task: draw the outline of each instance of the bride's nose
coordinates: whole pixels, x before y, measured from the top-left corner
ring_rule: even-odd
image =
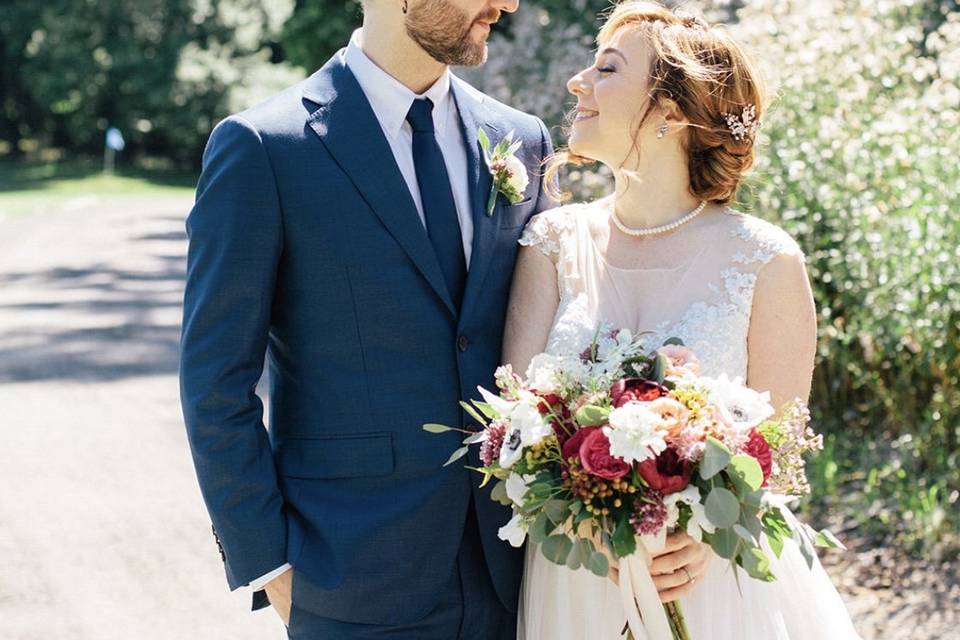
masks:
[[[586,95],[590,92],[591,87],[586,76],[585,70],[576,74],[567,81],[567,88],[570,93],[578,97]]]

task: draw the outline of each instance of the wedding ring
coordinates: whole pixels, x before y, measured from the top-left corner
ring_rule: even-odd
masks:
[[[686,573],[688,580],[687,579],[687,584],[693,585],[695,581],[695,580],[688,570],[687,571],[686,567],[681,567],[682,570]]]

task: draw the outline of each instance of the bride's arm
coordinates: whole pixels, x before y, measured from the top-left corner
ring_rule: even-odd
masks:
[[[533,246],[522,246],[519,250],[513,277],[505,327],[502,356],[502,364],[511,364],[516,372],[522,375],[534,356],[544,351],[559,302],[557,271],[553,261]]]
[[[778,255],[759,272],[755,286],[748,340],[748,386],[758,391],[770,391],[772,405],[778,409],[785,403],[797,398],[807,402],[810,393],[817,342],[817,322],[815,305],[806,269],[801,255],[792,253]]]

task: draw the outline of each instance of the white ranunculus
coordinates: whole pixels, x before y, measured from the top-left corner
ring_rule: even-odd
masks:
[[[526,372],[527,386],[542,393],[553,393],[559,390],[560,384],[558,377],[561,368],[559,359],[555,356],[546,353],[542,353],[533,357]]]
[[[535,480],[536,476],[529,474],[522,476],[516,473],[511,473],[507,478],[505,482],[505,488],[507,496],[512,502],[519,506],[523,506],[525,496],[528,490],[528,485]]]
[[[522,546],[526,537],[528,526],[521,514],[516,513],[510,521],[498,530],[498,535],[499,539],[508,542],[511,546],[518,547]]]
[[[759,393],[744,385],[741,377],[737,377],[731,380],[726,374],[721,374],[718,378],[707,381],[711,396],[719,408],[722,421],[737,431],[746,431],[756,426],[774,414],[774,409],[770,403],[770,392]]]
[[[618,457],[629,463],[642,462],[659,454],[666,448],[665,437],[667,433],[662,427],[663,422],[660,416],[647,408],[644,403],[631,402],[611,411],[609,418],[610,427],[604,427],[604,431],[610,442],[610,454]]]
[[[672,527],[677,524],[679,517],[679,510],[678,503],[684,503],[690,507],[692,514],[687,523],[686,530],[687,534],[698,542],[702,540],[702,532],[714,533],[717,528],[707,519],[704,506],[700,501],[700,495],[697,487],[690,485],[682,491],[665,496],[664,500],[668,513],[666,521],[666,527]]]
[[[505,158],[505,165],[510,174],[508,183],[517,193],[522,195],[525,191],[529,183],[529,177],[525,166],[515,155],[511,155]]]

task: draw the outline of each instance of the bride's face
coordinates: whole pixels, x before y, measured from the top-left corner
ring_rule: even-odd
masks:
[[[572,153],[615,167],[623,166],[634,149],[635,134],[642,149],[647,138],[655,135],[655,117],[648,117],[641,131],[636,132],[649,101],[650,71],[653,52],[642,33],[635,29],[625,28],[615,33],[613,37],[599,47],[594,64],[572,77],[566,85],[569,91],[578,98],[577,109],[568,144]]]

